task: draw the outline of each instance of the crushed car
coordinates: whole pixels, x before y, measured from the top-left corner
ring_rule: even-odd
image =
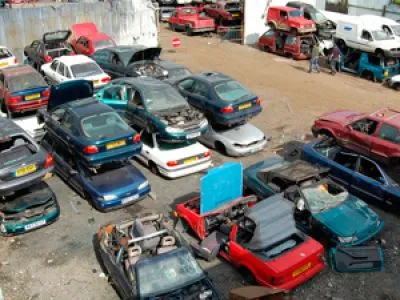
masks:
[[[274,6],[268,7],[267,18],[267,23],[270,28],[276,30],[280,30],[290,32],[296,35],[298,34],[311,33],[316,32],[316,26],[314,22],[310,20],[305,19],[300,9],[290,7],[282,6]]]
[[[18,65],[18,60],[14,55],[7,47],[0,45],[0,69],[3,69],[12,66]]]
[[[200,16],[197,8],[192,6],[186,6],[184,7],[179,7],[175,9],[168,21],[169,28],[174,31],[180,30],[185,31],[187,35],[191,35],[195,33],[213,32],[215,29],[215,24],[214,19],[208,17]]]
[[[220,299],[212,283],[190,252],[184,245],[180,237],[175,231],[171,230],[161,214],[147,214],[116,224],[108,224],[101,227],[93,239],[94,249],[97,259],[104,270],[110,277],[117,292],[122,299],[193,299],[216,300]]]

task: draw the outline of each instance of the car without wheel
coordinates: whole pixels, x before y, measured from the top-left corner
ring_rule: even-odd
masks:
[[[0,44],[0,69],[3,69],[12,66],[18,65],[18,61],[16,57],[12,53],[9,49],[4,46],[1,46]]]

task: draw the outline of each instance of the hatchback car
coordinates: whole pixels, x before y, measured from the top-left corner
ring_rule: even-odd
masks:
[[[213,123],[228,126],[244,123],[249,119],[259,114],[262,110],[261,103],[261,99],[248,90],[235,80],[227,76],[220,73],[211,72],[207,72],[196,75],[189,76],[176,83],[176,86],[182,95],[188,98],[190,104],[204,112],[208,119]]]
[[[3,69],[12,66],[18,65],[18,61],[17,59],[8,48],[5,47],[0,45],[0,69]]]

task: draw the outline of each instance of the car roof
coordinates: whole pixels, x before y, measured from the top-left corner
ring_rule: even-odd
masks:
[[[289,1],[286,5],[289,7],[291,7],[287,5],[292,5],[297,8],[312,7],[313,7],[312,5],[304,2],[298,1]]]
[[[140,89],[150,89],[158,87],[167,87],[165,86],[171,87],[171,85],[167,83],[157,79],[150,77],[122,77],[124,78],[119,78],[112,81],[112,83],[127,84],[129,84],[134,85]]]
[[[375,22],[379,22],[383,25],[399,25],[399,23],[391,19],[385,17],[374,15],[363,15],[358,17],[361,19],[366,20],[370,20]]]
[[[3,137],[11,136],[17,134],[23,134],[25,133],[24,130],[11,120],[6,118],[0,118],[0,139],[5,138]]]
[[[378,120],[385,121],[385,123],[390,124],[399,128],[400,130],[400,111],[390,108],[384,108],[370,114],[371,117],[373,117]]]
[[[271,8],[274,9],[285,11],[288,11],[299,10],[296,8],[284,6],[273,6],[269,8],[270,10]]]
[[[78,55],[66,56],[62,56],[55,59],[67,65],[75,65],[85,63],[95,63],[92,59],[84,55],[80,55],[80,54]]]
[[[202,80],[205,81],[209,82],[211,84],[216,84],[222,82],[230,81],[233,80],[232,78],[228,76],[218,72],[203,72],[192,76]]]
[[[14,66],[3,69],[1,71],[6,77],[9,76],[9,77],[14,76],[21,74],[32,73],[37,73],[37,71],[35,69],[28,65],[17,65],[19,66]]]
[[[65,108],[79,119],[101,113],[108,112],[113,112],[114,110],[107,105],[100,102],[96,99],[91,97],[89,98],[81,99],[66,103],[64,106]]]

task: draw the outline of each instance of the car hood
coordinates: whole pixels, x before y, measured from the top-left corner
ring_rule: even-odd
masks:
[[[73,24],[71,28],[72,28],[72,32],[75,38],[77,39],[82,36],[86,36],[91,35],[98,33],[98,32],[97,28],[95,24],[91,22],[87,22],[83,23]]]
[[[338,110],[333,112],[331,112],[323,115],[318,119],[320,120],[334,122],[341,124],[347,124],[365,115],[365,114],[347,110]]]
[[[60,31],[49,32],[45,33],[42,38],[44,43],[55,43],[67,41],[71,34],[71,31],[69,30],[58,30]]]
[[[66,81],[56,86],[52,85],[50,96],[48,102],[47,108],[49,111],[63,104],[77,100],[92,97],[93,93],[93,84],[91,81],[81,80],[72,80],[70,81]]]
[[[338,206],[318,214],[314,214],[314,217],[327,228],[328,228],[338,236],[343,237],[347,237],[356,236],[362,233],[367,232],[376,227],[379,216],[369,208],[367,204],[354,196],[350,195],[348,199]]]
[[[232,128],[224,130],[217,130],[213,128],[214,133],[233,144],[250,144],[250,143],[262,140],[264,138],[264,134],[261,130],[254,126],[248,123]]]
[[[163,48],[155,47],[153,48],[148,48],[136,51],[132,56],[128,64],[130,64],[137,61],[152,60],[160,56],[162,49]]]

